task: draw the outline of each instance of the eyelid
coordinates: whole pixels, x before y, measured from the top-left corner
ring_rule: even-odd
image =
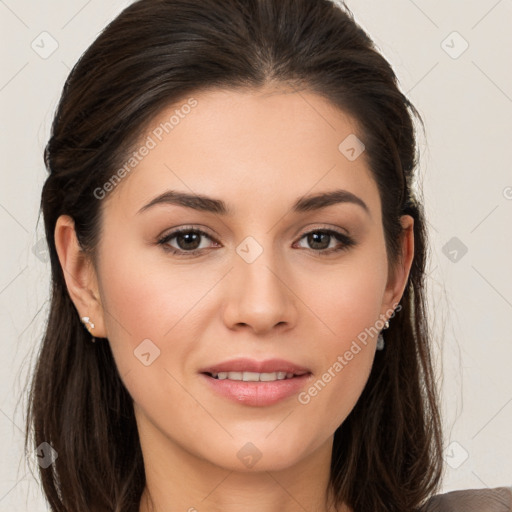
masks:
[[[317,223],[319,224],[308,225],[308,228],[302,228],[298,231],[296,236],[298,236],[302,233],[303,235],[309,233],[313,231],[333,231],[345,236],[349,237],[351,236],[349,230],[345,228],[339,226],[335,226],[331,224],[327,224]]]
[[[157,243],[165,246],[167,242],[182,233],[194,232],[206,237],[218,244],[220,244],[216,238],[206,228],[200,227],[197,225],[185,225],[173,229],[166,234],[157,237]],[[189,254],[194,254],[194,251],[184,251]]]
[[[310,234],[312,233],[321,232],[326,233],[330,236],[336,238],[338,242],[342,244],[341,247],[321,250],[309,249],[304,249],[307,251],[321,257],[323,256],[327,257],[333,254],[337,255],[357,245],[356,241],[348,232],[348,230],[337,227],[330,227],[319,225],[321,226],[314,226],[310,227],[305,231],[301,231],[301,235],[294,244],[299,242]]]
[[[342,227],[319,223],[306,227],[308,228],[303,227],[296,231],[294,237],[304,236],[304,235],[316,230],[334,231],[345,236],[351,237],[351,235],[348,229]],[[175,235],[187,231],[197,231],[202,233],[218,242],[218,241],[209,228],[200,224],[191,224],[189,225],[185,225],[170,229],[170,231],[166,234],[159,235],[157,238],[160,240],[170,235]]]
[[[157,239],[160,240],[170,237],[175,236],[183,232],[189,232],[191,231],[200,233],[212,239],[213,240],[217,241],[215,236],[212,233],[210,229],[201,225],[185,225],[170,229],[167,233],[158,236]]]

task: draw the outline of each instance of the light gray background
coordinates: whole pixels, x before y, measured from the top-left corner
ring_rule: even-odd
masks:
[[[428,213],[431,248],[428,280],[432,323],[436,341],[436,361],[442,392],[447,462],[443,490],[512,485],[512,379],[511,375],[512,347],[511,321],[512,315],[512,140],[512,0],[451,1],[401,0],[349,0],[350,9],[397,71],[401,86],[424,117],[427,127],[426,140],[420,134],[421,162],[419,171]],[[0,470],[0,511],[44,511],[48,509],[22,455],[26,383],[48,312],[49,268],[45,253],[34,249],[43,234],[42,217],[37,225],[41,187],[46,176],[42,156],[53,113],[69,69],[105,26],[129,1],[0,0],[2,69],[0,73],[1,143],[0,227],[2,242],[0,280],[0,432],[2,446]],[[52,38],[59,44],[55,52],[44,59],[38,53],[51,50]]]

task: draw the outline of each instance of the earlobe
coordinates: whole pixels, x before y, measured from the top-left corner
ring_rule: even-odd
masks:
[[[69,295],[75,306],[80,319],[88,317],[89,321],[86,326],[93,337],[107,338],[104,322],[103,310],[100,299],[96,272],[89,258],[79,245],[76,235],[74,221],[70,216],[62,215],[57,220],[54,234],[56,248]]]

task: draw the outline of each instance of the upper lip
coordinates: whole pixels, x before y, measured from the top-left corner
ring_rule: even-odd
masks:
[[[309,369],[282,359],[272,359],[261,361],[245,358],[241,358],[226,361],[201,369],[200,372],[203,373],[217,374],[221,372],[243,372],[268,373],[281,372],[292,373],[296,375],[300,375],[310,373]]]

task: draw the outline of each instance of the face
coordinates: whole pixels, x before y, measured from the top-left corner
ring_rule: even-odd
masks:
[[[400,299],[405,279],[390,284],[378,189],[367,166],[365,152],[355,159],[339,149],[340,143],[358,132],[353,120],[313,93],[282,90],[249,91],[217,90],[193,95],[192,108],[183,108],[187,101],[159,113],[140,142],[150,148],[103,202],[103,226],[96,269],[103,316],[99,323],[110,343],[119,372],[133,400],[139,429],[159,442],[162,449],[180,451],[223,468],[242,471],[251,467],[246,456],[261,457],[257,464],[259,470],[283,469],[329,446],[334,432],[354,407],[368,379],[375,353],[376,335]],[[205,202],[176,200],[178,193],[209,197]],[[337,201],[308,200],[338,191]],[[169,129],[167,123],[176,110],[180,112]],[[166,200],[153,201],[171,190]],[[244,377],[260,381],[240,381]]]

